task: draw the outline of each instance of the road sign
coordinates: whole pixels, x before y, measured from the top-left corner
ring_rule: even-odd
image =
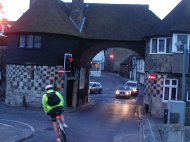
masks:
[[[58,74],[63,75],[64,75],[65,71],[64,68],[59,68],[58,70]]]
[[[148,80],[153,81],[156,79],[156,74],[152,73],[151,73],[149,74],[148,75]]]

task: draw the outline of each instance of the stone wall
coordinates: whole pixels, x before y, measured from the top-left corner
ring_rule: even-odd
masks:
[[[62,90],[64,86],[64,76],[58,74],[58,71],[59,67],[55,66],[47,66],[27,65],[7,65],[6,68],[6,94],[5,103],[10,105],[17,106],[27,106],[40,107],[41,105],[41,99],[44,92],[44,89],[47,84],[54,84],[58,89]]]
[[[141,124],[141,141],[144,142],[190,142],[189,137],[190,132],[190,128],[188,127],[184,127],[176,124],[172,125],[168,125],[159,123],[157,123],[148,119],[144,120],[143,120]]]
[[[163,74],[157,74],[156,76],[156,80],[151,82],[151,81],[148,80],[147,76],[145,76],[145,94],[146,94],[144,98],[144,104],[148,104],[150,107],[150,102],[152,98],[152,109],[151,107],[152,114],[157,114],[155,115],[163,116],[164,112],[165,106],[162,102],[163,90],[163,86],[164,78],[167,78],[167,75]]]
[[[0,97],[3,98],[5,97],[6,81],[6,64],[5,66],[6,62],[6,51],[7,47],[5,46],[0,46]]]

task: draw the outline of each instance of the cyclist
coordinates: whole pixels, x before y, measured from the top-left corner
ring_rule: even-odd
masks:
[[[64,128],[65,127],[68,127],[66,123],[65,125],[65,121],[62,112],[63,114],[64,100],[64,99],[60,92],[56,91],[53,86],[53,85],[49,84],[51,85],[46,85],[45,90],[45,92],[42,98],[42,103],[43,109],[46,114],[50,116],[53,122],[53,128],[55,132],[56,136],[56,138],[57,142],[60,142],[61,141],[59,137],[58,126],[56,121],[56,117],[57,115],[61,115],[61,119],[63,123]]]

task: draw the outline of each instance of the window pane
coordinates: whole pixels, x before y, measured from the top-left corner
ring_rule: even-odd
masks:
[[[177,85],[177,80],[172,80],[172,85]]]
[[[176,88],[172,88],[171,93],[171,100],[176,100]]]
[[[26,36],[22,35],[20,37],[19,47],[21,48],[25,48],[25,37]]]
[[[165,85],[169,85],[170,84],[170,80],[165,80]]]
[[[157,39],[152,39],[152,51],[151,49],[152,53],[157,53]]]
[[[159,39],[159,52],[164,52],[165,40],[163,39]]]
[[[169,88],[167,87],[165,87],[164,98],[164,100],[169,100]]]
[[[33,35],[28,35],[27,38],[27,48],[33,48]]]
[[[166,53],[171,53],[172,49],[172,39],[171,38],[167,38],[166,43]]]
[[[182,46],[181,48],[177,48],[177,51],[183,51],[182,47],[183,48],[183,45],[187,45],[188,35],[184,35],[180,34],[182,35],[177,35],[177,41],[181,41],[182,42]]]
[[[35,36],[34,39],[34,48],[41,48],[41,36]]]

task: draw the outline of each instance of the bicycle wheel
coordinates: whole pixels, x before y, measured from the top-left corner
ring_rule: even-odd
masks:
[[[59,132],[61,140],[61,142],[67,142],[67,140],[65,130],[63,126],[62,125],[60,129],[60,125],[59,127]]]
[[[60,130],[61,137],[61,141],[63,142],[67,142],[67,140],[65,132],[62,130]]]

